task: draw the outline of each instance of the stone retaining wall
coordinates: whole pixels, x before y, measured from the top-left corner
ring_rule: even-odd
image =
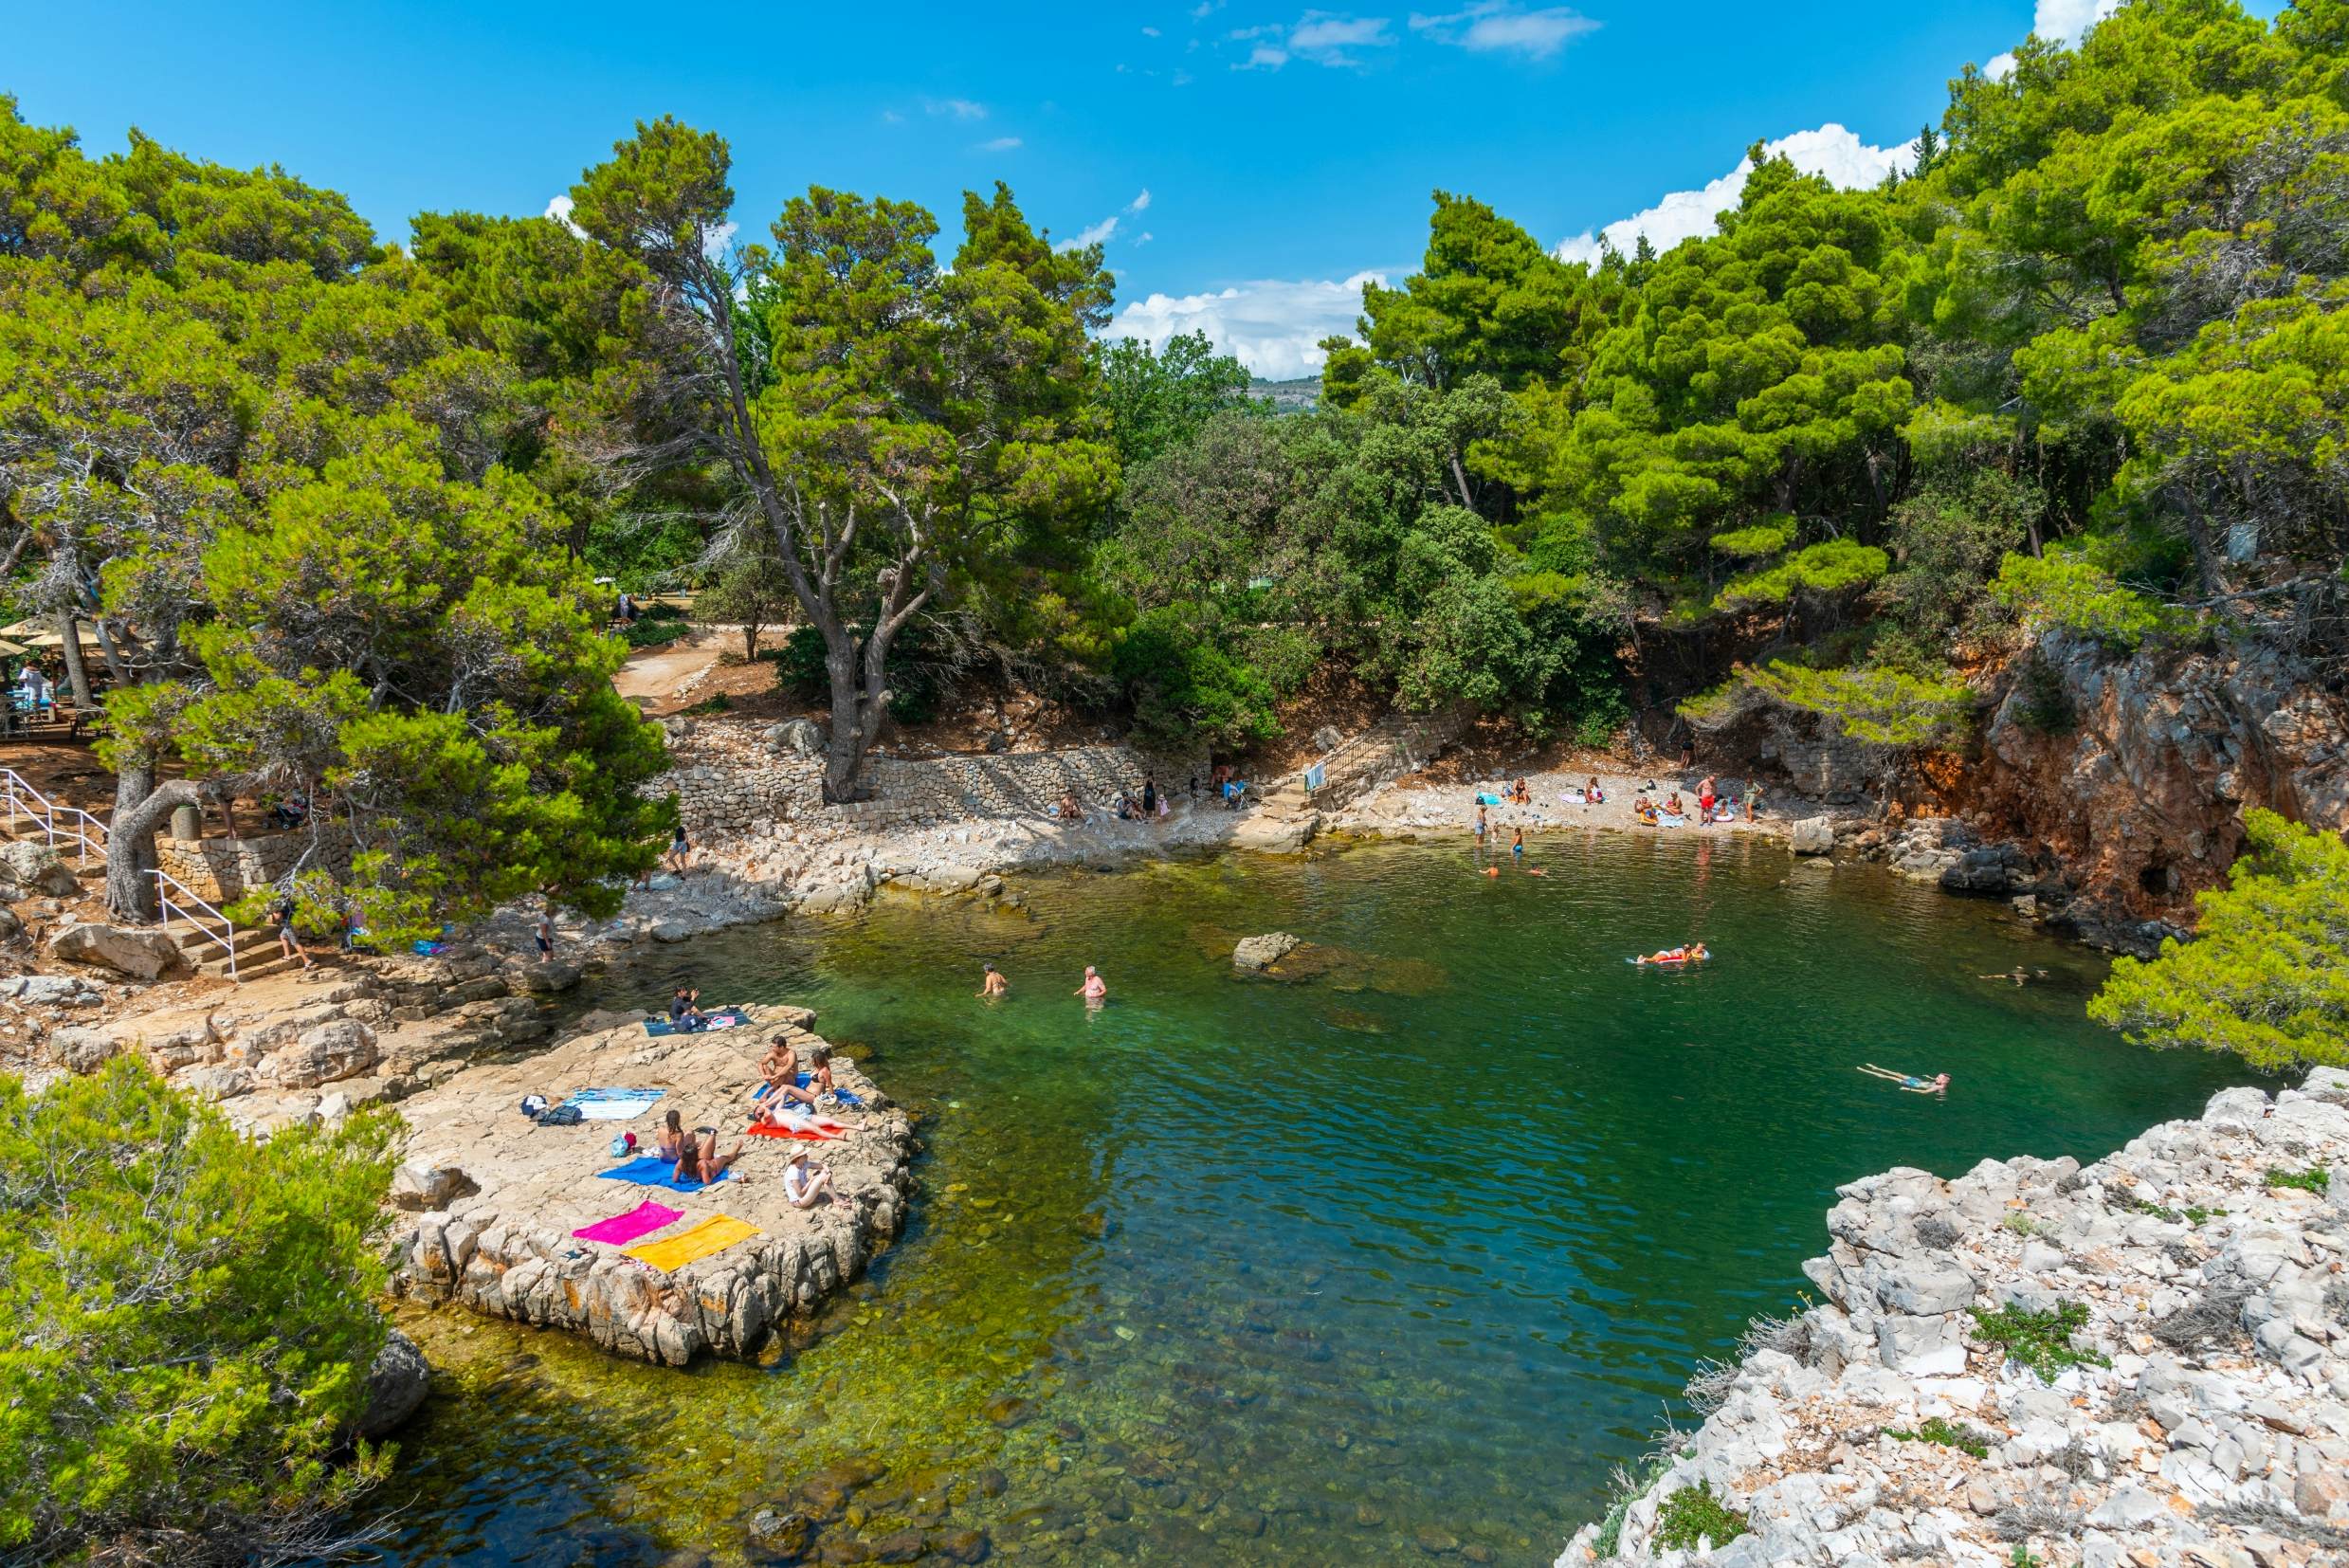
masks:
[[[797,755],[778,734],[781,729],[734,720],[670,720],[669,744],[675,764],[665,782],[677,792],[688,835],[697,842],[722,842],[764,833],[781,823],[823,813],[839,825],[868,830],[928,822],[1046,817],[1064,793],[1074,793],[1091,809],[1107,809],[1121,791],[1138,793],[1145,775],[1155,771],[1162,788],[1179,789],[1192,769],[1204,773],[1204,763],[1156,760],[1126,745],[1102,745],[1048,751],[911,759],[874,756],[866,765],[873,799],[843,808],[822,804],[822,757]]]
[[[225,904],[257,888],[265,887],[293,871],[306,851],[318,846],[306,867],[339,872],[348,869],[352,848],[347,836],[331,831],[317,840],[306,830],[246,837],[183,840],[161,834],[155,842],[160,869],[209,902]]]

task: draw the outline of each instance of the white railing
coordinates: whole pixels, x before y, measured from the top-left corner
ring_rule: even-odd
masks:
[[[50,847],[56,849],[62,842],[78,846],[78,864],[86,866],[93,851],[101,861],[107,857],[107,829],[102,821],[80,808],[54,804],[12,769],[0,769],[0,804],[5,804],[11,832],[20,817],[28,817],[42,829]]]
[[[162,921],[167,932],[174,916],[187,919],[208,941],[223,947],[227,955],[227,971],[232,982],[237,981],[236,965],[235,928],[228,917],[167,873],[158,868],[147,873],[155,879]],[[224,934],[215,934],[205,921],[204,915],[219,921]],[[188,907],[175,903],[170,894],[174,888],[185,898]]]

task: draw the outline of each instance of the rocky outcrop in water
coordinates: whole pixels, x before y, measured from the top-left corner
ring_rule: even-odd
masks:
[[[1563,1568],[1602,1560],[1831,1564],[2045,1562],[2123,1568],[2196,1564],[2277,1568],[2340,1560],[2349,1522],[2349,1072],[2318,1068],[2301,1090],[2221,1092],[2198,1120],[2163,1123],[2085,1169],[2071,1158],[1987,1160],[1953,1181],[1901,1168],[1845,1186],[1828,1220],[1831,1249],[1804,1267],[1827,1301],[1790,1321],[1757,1320],[1741,1360],[1700,1375],[1689,1396],[1711,1413],[1696,1433],[1673,1433],[1606,1519],[1582,1530],[1557,1561]]]
[[[831,1111],[850,1126],[843,1140],[816,1142],[742,1137],[759,1058],[771,1034],[792,1039],[803,1064],[823,1042],[807,1030],[814,1016],[804,1009],[757,1007],[756,1026],[652,1039],[634,1017],[592,1016],[590,1031],[524,1061],[477,1064],[421,1092],[402,1107],[410,1132],[393,1201],[407,1211],[392,1242],[394,1293],[428,1303],[451,1302],[487,1315],[572,1331],[618,1355],[680,1367],[702,1353],[746,1358],[859,1274],[902,1228],[911,1190],[911,1123],[843,1056],[832,1057],[839,1085],[863,1098],[865,1109]],[[746,1152],[725,1179],[686,1194],[602,1178],[623,1160],[609,1151],[611,1139],[632,1132],[647,1151],[668,1107],[678,1107],[685,1126],[717,1126],[722,1152],[742,1141]],[[572,1233],[651,1199],[683,1213],[653,1241],[720,1213],[757,1227],[756,1234],[665,1272],[608,1245]],[[561,1126],[535,1124],[517,1108],[531,1092],[552,1099],[584,1087],[661,1088],[664,1097],[638,1117]],[[832,1198],[802,1211],[786,1199],[781,1174],[791,1154],[803,1150],[831,1172]]]

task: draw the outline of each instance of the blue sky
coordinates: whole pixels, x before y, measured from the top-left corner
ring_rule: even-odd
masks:
[[[537,214],[638,118],[672,113],[730,138],[743,233],[759,234],[786,196],[812,182],[921,200],[942,215],[951,250],[960,190],[1009,180],[1030,219],[1059,237],[1104,233],[1127,328],[1146,337],[1202,326],[1267,374],[1309,372],[1313,339],[1352,318],[1359,275],[1409,272],[1422,248],[1431,189],[1478,195],[1569,255],[1624,219],[1666,240],[1702,224],[1750,140],[1787,138],[1794,156],[1850,182],[1872,178],[1944,103],[1944,81],[1967,62],[1988,63],[2032,29],[2072,34],[2113,0],[1946,0],[1927,6],[1822,0],[1794,5],[1595,0],[1572,8],[1521,0],[1451,0],[1335,10],[1232,0],[1125,6],[849,5],[674,8],[670,30],[646,31],[646,7],[600,4],[64,5],[0,0],[0,85],[35,123],[75,125],[93,153],[118,150],[130,124],[193,155],[246,167],[271,161],[348,194],[386,239],[405,239],[409,214],[429,209]]]

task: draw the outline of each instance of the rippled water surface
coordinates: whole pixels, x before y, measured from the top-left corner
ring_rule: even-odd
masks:
[[[1547,1561],[1669,1413],[1695,1362],[1726,1350],[1749,1315],[1793,1305],[1835,1183],[1903,1162],[1954,1175],[1988,1155],[2101,1155],[2154,1121],[2189,1112],[2226,1079],[2208,1062],[2129,1049],[2082,1017],[2103,960],[2033,937],[2000,909],[1737,840],[1572,833],[1534,846],[1546,876],[1481,877],[1465,848],[1389,845],[1303,861],[1230,858],[1027,882],[1033,917],[892,898],[852,924],[793,923],[709,939],[603,981],[600,1001],[632,1006],[683,975],[719,1000],[799,1000],[925,1122],[914,1227],[809,1344],[763,1367],[710,1364],[684,1375],[614,1362],[564,1338],[441,1312],[416,1325],[443,1370],[428,1414],[404,1435],[393,1561],[554,1564],[760,1560],[744,1529],[760,1507],[812,1518],[811,1559],[946,1560],[949,1553],[1052,1563]],[[1324,973],[1291,982],[1237,976],[1228,956],[1238,937],[1280,928],[1323,946]],[[1853,1070],[1863,1061],[1956,1078],[1947,1102],[1900,1093]],[[1625,957],[1696,935],[1720,956],[1691,972],[1640,971]],[[1096,1013],[1071,996],[1087,961],[1102,967],[1113,999]],[[1012,981],[1007,1002],[973,998],[987,957]],[[2023,989],[1976,977],[2021,963],[2049,974]]]

